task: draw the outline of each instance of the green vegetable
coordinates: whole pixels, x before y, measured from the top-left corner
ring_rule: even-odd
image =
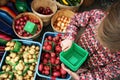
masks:
[[[73,2],[69,0],[65,0],[68,2],[69,6],[73,6]]]

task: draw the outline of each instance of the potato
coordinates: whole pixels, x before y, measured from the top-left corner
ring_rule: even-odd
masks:
[[[17,79],[15,80],[23,80],[23,77],[21,76],[17,76]]]
[[[35,49],[35,45],[32,45],[31,48],[34,49]]]
[[[32,76],[33,74],[34,73],[30,70],[27,71],[29,72],[27,72],[29,76]]]
[[[9,46],[13,47],[15,44],[15,42],[11,41],[13,42],[10,42]]]
[[[30,60],[32,57],[33,56],[29,54],[28,58],[29,57]]]
[[[34,71],[35,67],[34,66],[30,66],[30,70],[33,71]]]
[[[34,80],[34,76],[33,78],[32,76],[30,80]]]
[[[40,49],[40,47],[38,46],[36,46],[35,50],[39,51]]]
[[[7,67],[7,65],[3,65],[2,68],[3,71],[5,71]]]
[[[8,51],[12,48],[9,47],[6,47],[5,50]]]
[[[11,47],[10,50],[13,50],[14,48],[15,47]]]
[[[6,59],[8,61],[12,60],[11,59],[10,56],[7,56]]]
[[[16,53],[12,52],[11,52],[9,56],[13,58],[17,57],[16,56]]]
[[[5,74],[1,74],[0,77],[1,78],[7,78],[8,76],[8,74],[6,72]]]
[[[24,50],[25,48],[25,46],[23,44],[21,48]]]
[[[22,74],[22,72],[23,71],[19,70],[18,69],[17,74],[21,75],[19,74]]]
[[[14,61],[17,62],[19,60],[19,56],[15,57]]]
[[[35,51],[31,49],[32,50],[29,50],[30,55],[31,54],[35,54]]]
[[[24,62],[26,62],[27,64],[28,60],[27,58],[26,58],[24,58]]]
[[[34,62],[34,59],[29,59],[29,63],[30,63]]]

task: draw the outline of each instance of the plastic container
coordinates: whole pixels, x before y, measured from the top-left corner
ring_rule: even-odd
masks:
[[[24,45],[32,45],[33,44],[39,46],[41,48],[41,44],[39,42],[35,42],[35,41],[29,41],[29,40],[14,39],[15,41],[18,41],[21,42],[22,44],[24,44]],[[8,51],[5,51],[4,55],[3,56],[1,61],[1,64],[0,64],[0,72],[2,71],[2,67],[5,64],[5,58],[6,58],[6,56],[10,53]],[[35,79],[36,78],[36,70],[35,70],[35,73],[34,73],[34,80],[37,80]],[[41,49],[39,50],[39,57],[41,52]],[[38,66],[36,65],[36,66]],[[36,68],[35,68],[36,69]]]
[[[51,0],[33,0],[31,4],[31,8],[34,14],[38,15],[42,20],[44,25],[45,26],[49,24],[52,16],[56,13],[57,9],[57,5],[56,5],[55,1]],[[44,8],[49,7],[53,12],[53,13],[49,15],[46,15],[38,13],[37,10],[39,7],[46,7]]]
[[[53,77],[44,75],[44,74],[39,73],[38,68],[39,65],[41,60],[41,53],[40,55],[37,66],[37,74],[40,78],[41,77],[51,80],[53,79]],[[44,42],[44,41],[47,36],[51,36],[55,37],[58,33],[54,32],[47,32],[43,35],[42,42],[42,47]],[[61,78],[56,78],[53,80],[70,80],[71,78],[71,77],[68,73],[65,79]],[[42,48],[41,47],[41,49],[42,49]],[[42,50],[41,51],[42,53]]]
[[[60,54],[60,58],[61,62],[62,62],[69,68],[73,71],[77,71],[79,68],[84,62],[87,58],[88,54],[88,52],[81,47],[77,45],[77,44],[73,42],[71,48],[66,51],[62,51]]]

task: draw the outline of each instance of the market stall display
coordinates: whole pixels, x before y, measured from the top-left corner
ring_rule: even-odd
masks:
[[[71,77],[68,73],[61,68],[61,63],[59,58],[59,54],[62,50],[60,46],[60,43],[62,39],[62,34],[53,32],[46,32],[43,37],[42,42],[41,54],[39,60],[38,59],[37,69],[37,73],[39,77],[42,77],[48,79],[64,80],[69,80]]]
[[[25,80],[29,79],[34,80],[36,76],[36,66],[41,50],[40,52],[41,45],[40,43],[33,41],[25,40],[15,39],[12,41],[17,41],[21,43],[22,43],[22,47],[21,47],[19,52],[15,53],[16,52],[12,52],[6,51],[2,59],[0,67],[0,79],[6,79],[15,80],[13,79],[20,80]]]
[[[41,32],[43,27],[43,23],[41,19],[36,15],[32,13],[28,12],[24,12],[26,13],[22,13],[17,16],[13,22],[13,29],[15,33],[19,38],[26,39],[33,39],[39,36],[40,32]]]
[[[49,0],[34,0],[33,2],[32,0],[31,7],[31,8],[34,14],[38,15],[42,20],[44,25],[45,26],[49,24],[52,16],[56,13],[57,9],[57,5],[56,5],[55,1]],[[49,13],[50,13],[50,14],[49,15]]]
[[[55,32],[59,32],[64,33],[66,30],[67,26],[70,22],[70,19],[73,17],[74,13],[73,11],[65,9],[60,9],[62,10],[58,10],[56,14],[52,17],[51,21],[51,25],[53,29]],[[69,14],[68,15],[68,13],[69,13]]]

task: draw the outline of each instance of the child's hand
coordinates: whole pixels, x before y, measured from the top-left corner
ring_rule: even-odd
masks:
[[[64,51],[68,50],[71,46],[72,44],[72,40],[66,39],[62,41],[61,44],[62,50]]]
[[[66,68],[64,64],[62,62],[61,66],[63,70],[64,69],[67,73],[68,71],[68,75],[69,73],[75,80],[79,80],[79,77],[77,73],[73,72],[67,68]]]

